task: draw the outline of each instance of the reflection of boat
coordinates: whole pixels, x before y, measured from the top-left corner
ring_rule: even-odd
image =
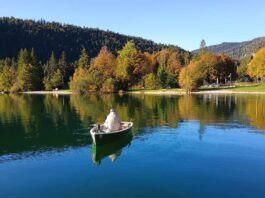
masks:
[[[93,143],[97,145],[109,143],[108,142],[114,141],[120,138],[121,138],[128,133],[128,131],[132,128],[133,124],[132,122],[121,122],[121,129],[117,131],[109,132],[106,130],[103,124],[99,125],[94,125],[94,126],[90,131],[91,137],[92,135]]]
[[[102,159],[106,157],[107,156],[112,160],[110,161],[115,161],[117,157],[121,154],[122,148],[123,148],[128,145],[129,145],[133,137],[132,133],[127,133],[121,138],[117,139],[117,140],[107,144],[101,145],[97,145],[93,143],[92,148],[92,159],[95,164],[99,165]]]

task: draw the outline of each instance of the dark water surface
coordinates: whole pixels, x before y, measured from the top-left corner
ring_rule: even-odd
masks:
[[[93,96],[11,95],[0,95],[0,197],[36,197],[40,198],[65,197],[189,197],[265,197],[265,96],[251,95],[208,95],[186,96],[118,95]],[[93,146],[88,129],[91,123],[103,122],[111,106],[115,108],[123,120],[133,119],[134,125],[132,135],[100,148]]]

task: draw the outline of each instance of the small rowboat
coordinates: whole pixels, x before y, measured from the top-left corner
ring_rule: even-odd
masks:
[[[104,126],[104,124],[100,124],[93,125],[93,127],[90,131],[93,141],[94,144],[97,145],[108,143],[112,141],[114,141],[122,137],[129,132],[133,125],[133,123],[131,122],[121,122],[121,127],[119,130],[115,131],[108,132],[108,131]]]

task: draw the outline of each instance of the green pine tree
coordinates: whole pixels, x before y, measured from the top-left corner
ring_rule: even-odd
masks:
[[[158,80],[161,87],[164,88],[166,87],[167,78],[167,74],[165,68],[165,64],[162,62],[161,62],[158,68],[157,75]]]
[[[63,85],[63,75],[60,69],[57,69],[50,81],[52,86],[52,88],[61,88]]]
[[[33,67],[31,64],[24,64],[20,70],[19,69],[18,77],[19,87],[21,91],[28,91],[33,90],[34,87],[32,77],[33,79],[33,72],[32,72],[34,68]]]
[[[18,72],[22,69],[25,64],[29,64],[30,62],[30,55],[27,49],[21,49],[18,56]]]
[[[44,76],[43,83],[46,91],[47,90],[51,90],[53,87],[53,83],[51,82],[51,78],[52,79],[54,75],[57,70],[58,68],[59,70],[59,65],[54,53],[55,52],[52,52],[50,57],[49,59],[44,66]]]
[[[35,90],[39,90],[43,88],[42,81],[43,75],[43,71],[40,63],[35,52],[34,48],[32,48],[30,55],[30,60],[32,67],[32,89]]]
[[[77,65],[77,67],[84,68],[88,69],[89,65],[89,56],[85,48],[82,48],[79,58]]]

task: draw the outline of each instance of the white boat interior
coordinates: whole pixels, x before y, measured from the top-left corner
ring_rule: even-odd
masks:
[[[131,122],[121,122],[121,126],[119,130],[115,131],[109,131],[109,129],[108,129],[103,125],[105,124],[95,124],[93,128],[92,128],[90,132],[93,134],[109,134],[123,132],[130,129],[133,125],[133,123]]]

